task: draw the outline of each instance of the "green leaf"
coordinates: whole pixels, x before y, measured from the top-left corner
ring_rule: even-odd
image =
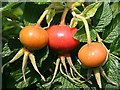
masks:
[[[111,4],[111,9],[113,14],[113,18],[115,18],[118,13],[119,15],[120,11],[120,7],[119,9],[120,5],[120,2],[113,2],[112,6]]]
[[[36,4],[33,2],[26,2],[24,9],[23,15],[23,19],[26,19],[24,20],[30,23],[36,23],[40,16],[41,16],[45,9],[48,5],[49,4],[42,4],[38,5],[40,4]]]
[[[113,42],[110,46],[110,52],[116,55],[120,56],[120,34]]]
[[[86,33],[84,28],[83,28],[79,30],[76,30],[78,31],[74,34],[74,38],[80,41],[81,42],[87,42],[87,38]],[[96,33],[94,29],[90,29],[91,40],[94,41],[96,41]]]
[[[12,10],[10,9],[11,10],[6,10],[2,12],[2,14],[3,16],[11,19],[12,20],[17,20],[19,18],[15,15],[14,15]]]
[[[31,71],[28,67],[25,69],[26,73],[25,71],[26,80],[26,84],[24,81],[22,76],[22,72],[21,67],[19,69],[14,71],[12,70],[11,74],[10,72],[11,77],[13,77],[16,82],[15,84],[16,88],[20,88],[20,89],[30,86],[30,85],[35,83],[36,81],[37,83],[37,77],[39,76],[37,76],[33,73]]]
[[[77,86],[73,83],[71,82],[67,79],[61,75],[61,76],[54,80],[54,84],[56,82],[60,82],[62,84],[58,86],[60,87],[58,88],[78,88],[78,86]],[[80,87],[79,86],[79,88],[80,88]]]
[[[85,8],[83,12],[81,13],[86,19],[90,19],[89,18],[94,16],[97,10],[100,6],[102,3],[98,2],[99,3],[95,3],[91,4]]]
[[[12,22],[12,21],[4,17],[2,20],[3,21],[2,26],[2,31],[4,34],[4,31],[9,30],[14,28],[15,26],[11,24]]]
[[[26,66],[25,70],[26,84],[24,81],[22,75],[22,71],[21,67],[22,69],[21,63],[22,65],[22,61],[20,60],[18,61],[14,62],[16,63],[10,64],[10,68],[9,66],[10,70],[9,68],[10,73],[10,77],[6,78],[7,80],[11,80],[7,82],[9,86],[13,85],[14,86],[17,88],[21,89],[24,88],[28,87],[33,84],[34,84],[38,81],[42,82],[41,81],[41,77],[39,75],[34,69],[31,63],[29,61],[27,67]]]
[[[48,57],[49,51],[49,49],[47,45],[46,47],[45,47],[42,49],[35,52],[34,54],[36,58],[36,62],[38,60],[39,61],[39,65],[37,65],[41,67],[42,66],[42,62],[46,60],[45,59]]]
[[[119,83],[120,74],[119,76],[120,71],[119,66],[120,68],[120,65],[118,61],[115,57],[109,55],[108,57],[108,61],[106,63],[104,67],[104,70],[106,67],[105,73],[106,71],[107,76],[113,81],[117,83]],[[116,89],[114,88],[118,89],[118,86],[115,86],[111,84],[107,84],[106,82],[105,88],[109,88]],[[119,84],[119,85],[120,85],[120,84]]]
[[[51,3],[47,1],[49,0],[30,0],[30,1],[35,3],[36,4],[46,4]]]
[[[50,87],[54,88],[57,87],[57,89],[64,88],[72,89],[73,90],[77,88],[80,88],[78,89],[83,88],[88,88],[90,87],[85,84],[85,83],[78,85],[75,84],[68,79],[66,78],[62,75],[60,76],[54,80],[54,82],[52,86]],[[55,87],[55,85],[56,85],[56,86]]]
[[[55,16],[55,9],[49,9],[49,11],[47,15],[46,16],[46,20],[49,27],[51,22],[52,21],[54,16]]]
[[[111,43],[113,42],[116,37],[118,37],[119,34],[120,36],[120,17],[119,19],[120,14],[119,14],[114,18],[113,18],[112,22],[106,27],[104,32],[103,33],[102,37],[103,37],[104,42]]]
[[[96,29],[98,32],[102,32],[104,30],[105,26],[106,26],[111,22],[112,18],[112,11],[108,3],[107,2],[103,2],[105,3],[97,10],[95,17],[94,24],[96,25]]]
[[[51,2],[51,0],[29,0],[31,1],[37,3],[35,2],[39,3],[46,4],[44,3]]]
[[[2,51],[2,57],[4,57],[8,56],[12,53],[8,45],[8,43],[6,43],[3,48]]]
[[[3,11],[9,10],[10,9],[16,5],[22,3],[20,2],[9,2],[8,4],[0,9],[0,12]]]
[[[13,10],[13,14],[16,16],[21,16],[23,14],[23,10],[20,8],[16,8]]]

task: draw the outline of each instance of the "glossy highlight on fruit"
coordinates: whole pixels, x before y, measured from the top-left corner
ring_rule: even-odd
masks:
[[[27,26],[25,27],[21,30],[19,35],[21,43],[26,47],[32,49],[40,49],[47,45],[48,41],[48,36],[47,31],[40,27],[29,25],[31,26]]]
[[[86,44],[83,46],[82,47],[79,51],[78,53],[78,57],[80,61],[84,66],[89,67],[97,67],[103,64],[106,59],[107,55],[107,51],[105,47],[100,43],[96,42],[93,42],[89,44]]]
[[[58,51],[56,52],[60,55],[64,55],[70,53],[70,51],[74,49],[79,43],[79,41],[78,41],[73,38],[73,34],[75,33],[77,29],[75,28],[70,28],[69,25],[54,25],[50,27],[47,29],[47,30],[49,38],[48,44],[50,48],[56,51]]]

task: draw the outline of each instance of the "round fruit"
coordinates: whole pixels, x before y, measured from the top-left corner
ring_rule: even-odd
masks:
[[[30,25],[32,26],[27,26],[25,27],[21,30],[19,35],[21,43],[26,47],[32,49],[40,49],[47,45],[48,41],[48,37],[47,30],[46,32],[43,28],[35,26]]]
[[[82,47],[79,51],[78,53],[78,57],[80,61],[84,66],[89,67],[97,67],[103,64],[106,59],[107,55],[107,51],[105,47],[100,43],[96,42],[93,42],[89,44],[86,44],[83,46]]]
[[[48,44],[50,48],[56,51],[57,51],[58,54],[61,55],[69,54],[71,50],[73,50],[79,43],[79,41],[78,41],[73,38],[73,34],[75,33],[77,29],[75,28],[70,28],[69,25],[54,25],[50,27],[47,29],[49,39]]]

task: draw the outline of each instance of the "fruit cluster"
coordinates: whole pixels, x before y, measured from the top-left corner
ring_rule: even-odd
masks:
[[[19,35],[20,41],[23,44],[23,48],[19,50],[17,54],[14,56],[12,60],[11,60],[2,67],[2,68],[8,64],[13,62],[19,58],[23,55],[24,55],[23,58],[22,68],[23,78],[26,83],[25,74],[24,76],[25,67],[27,62],[28,56],[33,66],[37,73],[39,73],[42,79],[45,81],[45,79],[43,75],[42,75],[37,67],[35,59],[35,55],[34,57],[33,52],[34,50],[38,50],[43,48],[47,45],[49,46],[50,50],[53,50],[58,56],[58,58],[56,62],[56,66],[55,68],[54,75],[51,81],[45,85],[50,85],[53,81],[57,73],[59,67],[60,65],[60,71],[64,76],[68,78],[72,81],[78,84],[85,82],[89,81],[89,77],[87,78],[84,77],[77,71],[72,62],[72,60],[70,56],[71,51],[77,47],[80,43],[79,41],[73,38],[73,36],[77,30],[77,28],[71,25],[66,25],[65,22],[65,18],[69,10],[72,10],[72,14],[75,18],[79,20],[80,19],[84,24],[86,32],[87,38],[87,44],[83,45],[78,52],[78,56],[80,65],[89,69],[92,69],[94,73],[98,84],[100,88],[102,88],[100,76],[100,72],[99,71],[103,72],[102,66],[105,62],[107,59],[108,51],[104,44],[100,41],[98,39],[98,42],[91,42],[89,28],[87,21],[83,16],[75,13],[73,9],[75,7],[76,7],[74,3],[73,2],[65,5],[68,5],[65,8],[61,18],[61,21],[59,25],[56,25],[48,26],[46,30],[41,27],[40,25],[43,19],[47,14],[49,10],[47,8],[45,11],[41,16],[36,25],[32,25],[26,26],[21,30]],[[77,74],[83,81],[83,82],[81,80],[77,80],[77,77],[74,76],[73,72]],[[68,67],[66,64],[66,59],[70,69],[74,71],[68,72]],[[105,73],[104,72],[103,77],[107,77]],[[107,78],[111,83],[115,84],[117,84],[111,81]],[[64,71],[63,72],[62,66],[64,67]],[[72,22],[70,23],[75,23],[73,22]],[[70,76],[69,74],[70,72]]]

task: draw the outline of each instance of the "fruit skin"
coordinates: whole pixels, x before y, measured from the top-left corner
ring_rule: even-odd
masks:
[[[80,61],[84,66],[89,67],[97,67],[103,64],[106,59],[107,55],[107,51],[105,47],[100,43],[96,42],[93,42],[89,44],[84,44],[86,45],[82,46],[78,53],[78,57]]]
[[[79,41],[78,41],[73,38],[73,34],[75,33],[77,29],[75,28],[70,28],[69,25],[54,25],[50,27],[47,29],[47,30],[49,38],[48,45],[49,47],[55,51],[60,55],[63,55],[64,56],[70,53],[70,51],[74,49],[78,44],[79,46]]]
[[[48,36],[47,31],[40,27],[29,25],[31,26],[25,26],[20,32],[19,37],[22,44],[26,47],[30,49],[36,50],[34,49],[40,49],[47,45],[48,41]]]

